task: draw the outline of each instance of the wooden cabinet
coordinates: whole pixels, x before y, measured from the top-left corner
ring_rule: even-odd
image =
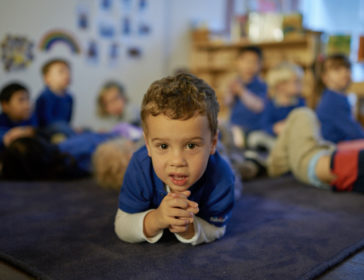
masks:
[[[279,42],[271,42],[253,43],[246,41],[230,44],[215,42],[197,40],[193,42],[190,60],[190,68],[193,73],[203,79],[213,87],[216,91],[221,108],[221,118],[227,117],[228,109],[224,107],[223,100],[223,96],[228,83],[235,75],[235,60],[237,56],[239,48],[250,45],[258,46],[262,49],[263,55],[263,63],[262,76],[263,78],[268,69],[284,61],[288,61],[296,63],[301,66],[304,70],[303,94],[307,101],[308,105],[312,107],[315,101],[314,87],[315,85],[315,73],[317,69],[317,58],[321,52],[321,32],[306,32],[306,34],[296,38],[286,39]]]

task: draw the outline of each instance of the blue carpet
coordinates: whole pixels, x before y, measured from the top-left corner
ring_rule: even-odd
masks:
[[[194,247],[179,243],[171,234],[166,234],[159,243],[152,245],[146,243],[138,244],[127,244],[117,239],[113,231],[113,221],[117,205],[118,193],[100,188],[89,179],[67,182],[0,182],[0,258],[34,275],[39,279],[232,279],[313,279],[358,250],[364,247],[364,195],[352,193],[334,193],[315,189],[299,183],[289,176],[278,179],[263,179],[245,184],[243,197],[237,201],[226,235],[223,239],[213,243]]]

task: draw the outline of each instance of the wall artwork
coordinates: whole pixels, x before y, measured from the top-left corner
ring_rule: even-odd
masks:
[[[80,54],[81,52],[81,48],[75,37],[69,32],[64,30],[58,29],[53,29],[46,33],[41,39],[39,45],[39,49],[47,52],[51,50],[55,45],[60,44],[66,45],[70,50],[72,54]]]
[[[4,39],[1,42],[1,58],[3,65],[4,70],[8,72],[19,70],[23,70],[30,65],[34,58],[33,50],[34,44],[31,40],[24,36],[6,35]]]

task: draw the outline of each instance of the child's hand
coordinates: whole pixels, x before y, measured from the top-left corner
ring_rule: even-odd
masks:
[[[182,233],[188,231],[188,230],[193,223],[194,219],[193,220],[194,215],[198,213],[199,211],[198,204],[195,202],[189,200],[186,198],[190,195],[190,191],[184,191],[186,192],[178,193],[173,193],[167,194],[175,198],[182,199],[184,199],[187,203],[187,208],[184,209],[189,213],[189,216],[176,216],[175,218],[186,221],[186,225],[180,226],[172,224],[169,225],[169,230],[174,233]]]
[[[31,136],[35,133],[34,132],[33,128],[29,127],[15,127],[11,129],[4,135],[3,140],[5,147],[7,147],[14,141],[19,138],[24,137]]]
[[[273,127],[273,130],[276,135],[279,135],[283,130],[285,125],[285,121],[283,119],[282,121],[276,122]]]
[[[156,235],[159,231],[163,229],[168,228],[173,232],[178,233],[187,231],[189,225],[193,223],[193,219],[194,215],[198,213],[199,209],[197,203],[189,200],[186,198],[190,195],[190,191],[179,193],[170,193],[165,196],[160,205],[157,209],[148,213],[145,218],[144,223],[144,231],[145,235],[150,237]]]
[[[232,94],[232,95],[236,96],[240,96],[244,93],[245,89],[242,85],[238,80],[234,80],[230,86],[230,91]]]

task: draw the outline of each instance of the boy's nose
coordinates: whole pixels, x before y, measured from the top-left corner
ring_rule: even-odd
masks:
[[[171,166],[178,167],[184,166],[186,163],[183,153],[183,151],[178,150],[174,150],[172,153],[170,162]]]

